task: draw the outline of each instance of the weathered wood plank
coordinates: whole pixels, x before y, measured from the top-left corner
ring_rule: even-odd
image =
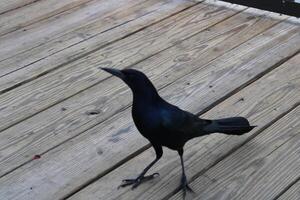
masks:
[[[215,166],[210,169],[191,183],[191,186],[198,192],[193,198],[200,199],[223,199],[268,200],[272,200],[280,194],[283,189],[300,177],[300,131],[300,108],[299,106],[288,114],[254,138],[228,157],[220,162]],[[207,185],[202,184],[203,176],[205,181],[208,178],[212,181]],[[179,193],[172,197],[173,200],[182,198],[181,194]],[[296,79],[300,80],[300,75]],[[299,88],[299,81],[297,86]]]
[[[25,27],[26,26],[55,15],[62,12],[80,5],[87,2],[92,0],[47,0],[47,1],[43,0],[41,1],[37,1],[36,3],[28,5],[19,9],[1,15],[0,22],[0,37],[6,34]]]
[[[0,114],[0,129],[2,130],[43,110],[85,89],[106,79],[109,75],[98,68],[107,66],[120,68],[127,67],[171,46],[185,39],[190,36],[199,32],[237,13],[239,11],[201,4],[188,10],[141,31],[121,41],[115,43],[78,60],[62,67],[56,70],[4,94],[0,95],[0,103],[1,107]]]
[[[71,38],[65,37],[72,33],[82,39],[86,39],[89,35],[93,33],[90,26],[96,26],[94,27],[102,26],[104,22],[109,23],[112,28],[114,20],[106,17],[110,17],[109,13],[113,12],[123,7],[130,10],[130,7],[134,6],[135,2],[131,0],[119,0],[121,1],[112,0],[109,2],[102,0],[93,0],[51,17],[26,27],[26,29],[20,30],[7,35],[0,37],[0,58],[1,62],[11,59],[21,60],[25,58],[17,56],[23,52],[32,51],[32,54],[27,54],[27,57],[36,57],[34,49],[38,48],[40,50],[49,43],[57,43],[63,45],[69,44],[63,40],[69,39]],[[47,49],[49,53],[53,53],[50,45]],[[82,28],[86,28],[88,32],[86,33],[82,31]],[[2,68],[7,64],[12,65],[10,62],[6,63],[4,62]],[[146,0],[141,0],[137,3],[144,3]],[[107,26],[100,30],[105,31],[108,26]],[[1,69],[1,75],[5,74]],[[35,62],[34,58],[32,58],[32,62]]]
[[[86,40],[108,29],[108,30],[118,25],[132,20],[133,16],[127,19],[126,18],[120,23],[121,17],[128,17],[127,15],[132,15],[133,9],[134,8],[140,7],[140,13],[137,11],[134,12],[135,14],[134,18],[153,12],[150,8],[147,12],[146,8],[147,6],[151,7],[160,2],[156,1],[140,0],[135,2],[131,0],[123,0],[117,1],[113,0],[109,3],[106,1],[100,1],[92,0],[92,1],[49,18],[47,20],[41,21],[30,26],[26,27],[26,31],[16,31],[13,33],[1,38],[1,45],[8,47],[8,49],[1,50],[1,60],[15,57],[20,60],[18,56],[21,52],[31,51],[34,53],[38,53],[38,51],[32,51],[37,48],[42,49],[47,47],[48,43],[54,45],[55,43],[64,43],[66,39],[70,41],[71,33],[74,35],[79,34],[81,35],[80,40],[85,39]],[[183,9],[187,7],[187,5],[195,5],[195,3],[188,2],[184,0],[177,2],[171,1],[167,1],[159,5],[164,6],[169,5],[169,8],[177,4],[177,6],[182,5]],[[124,10],[128,9],[129,14],[126,15]],[[30,42],[22,42],[22,40],[30,40]],[[34,34],[37,38],[33,40],[32,37]],[[19,42],[19,44],[15,46],[14,42]],[[102,29],[99,28],[104,25],[106,26]],[[88,32],[84,33],[83,29],[84,29]],[[55,52],[53,48],[51,54]],[[49,49],[54,47],[48,46]],[[57,26],[63,26],[61,27],[55,27]],[[47,26],[49,30],[46,30]],[[74,42],[75,45],[78,42]],[[163,7],[163,11],[165,11]],[[142,4],[144,5],[137,5]]]
[[[6,12],[8,12],[12,10],[17,9],[23,6],[36,2],[38,0],[4,0],[0,1],[0,15]]]
[[[1,153],[2,157],[0,162],[1,176],[20,165],[32,159],[32,155],[37,154],[41,154],[51,148],[108,118],[120,110],[130,105],[131,98],[127,87],[119,82],[115,78],[111,78],[87,90],[83,93],[77,95],[49,109],[2,132],[0,138]],[[176,45],[168,50],[162,52],[134,67],[141,69],[151,77],[158,89],[162,88],[186,74],[206,64],[214,59],[272,26],[278,22],[278,21],[265,16],[266,12],[249,9],[249,11],[241,13],[210,28],[210,30],[204,31],[185,41]],[[92,116],[87,114],[92,110],[96,110],[100,114]],[[38,142],[34,145],[30,145],[33,140]],[[187,55],[193,55],[188,59],[181,59],[190,57]],[[55,138],[51,139],[54,132]]]
[[[29,163],[21,167],[0,179],[0,184],[5,186],[0,192],[1,195],[8,198],[17,199],[22,196],[29,199],[34,197],[40,199],[54,198],[59,198],[69,194],[87,182],[99,175],[103,175],[115,165],[121,162],[127,156],[143,148],[147,143],[136,131],[130,117],[130,112],[128,109],[123,112],[104,122],[64,144],[57,147],[43,155],[41,159]],[[290,25],[285,23],[277,26],[235,49],[230,53],[221,57],[217,62],[210,63],[209,67],[200,69],[185,77],[185,80],[191,82],[190,86],[186,85],[189,89],[190,93],[186,90],[186,99],[178,98],[174,92],[172,96],[166,96],[167,91],[180,87],[175,85],[166,88],[161,92],[168,100],[182,107],[189,107],[192,112],[198,112],[208,106],[213,101],[227,95],[250,79],[256,76],[272,66],[278,57],[275,52],[287,52],[280,48],[286,44],[289,48],[293,46],[283,39],[285,34],[281,33]],[[293,80],[295,76],[300,75],[288,69],[284,80],[278,80],[275,75],[276,82],[272,84],[276,89],[277,92],[267,90],[259,91],[256,100],[260,99],[270,100],[266,97],[266,93],[279,94],[285,95],[289,99],[281,98],[284,103],[279,102],[278,112],[273,115],[279,114],[290,108],[294,101],[299,101],[299,97],[297,87],[290,87],[295,89],[289,91],[285,90],[278,90],[278,85],[283,87]],[[202,109],[197,105],[191,106],[187,104],[190,97],[197,99],[204,96],[203,95],[207,97],[199,104],[203,105]],[[276,103],[272,102],[264,106],[268,107],[252,114],[256,115],[261,112],[260,117],[275,108],[271,106],[278,106]],[[236,80],[227,84],[223,82],[227,80],[228,74],[235,76]],[[261,49],[274,56],[266,58],[265,54],[259,54]],[[202,90],[195,92],[195,88],[200,81],[202,84]],[[272,120],[270,115],[265,120],[259,120],[261,127],[263,122]],[[291,35],[292,29],[287,40],[295,44]],[[250,106],[246,105],[249,113],[258,107],[249,110]],[[209,88],[209,84],[214,84],[213,89]],[[133,163],[137,168],[141,167],[137,163]],[[275,34],[278,38],[272,40],[268,37],[274,38]],[[299,32],[295,29],[295,38]],[[235,111],[229,107],[228,111]],[[217,138],[214,138],[215,141],[221,141]],[[257,53],[260,55],[254,59]],[[254,67],[259,63],[260,67]],[[252,106],[256,105],[251,101]],[[222,149],[225,153],[227,149]],[[177,170],[180,171],[179,164]],[[35,188],[30,191],[30,187]],[[275,43],[282,42],[280,45]],[[167,191],[171,191],[169,187]],[[217,97],[216,94],[221,95]]]
[[[300,198],[300,181],[297,182],[292,186],[283,194],[277,199],[279,200],[299,200]]]
[[[104,1],[112,6],[102,6],[103,2],[97,1],[97,5],[90,3],[89,7],[79,10],[84,19],[87,11],[91,14],[92,17],[98,16],[96,21],[89,18],[81,22],[73,21],[79,18],[77,13],[71,12],[70,20],[66,20],[67,16],[56,20],[53,24],[53,28],[50,34],[51,27],[47,24],[35,31],[29,32],[26,44],[17,46],[15,44],[15,38],[13,38],[11,48],[4,48],[5,54],[10,56],[18,52],[26,50],[25,52],[15,55],[10,58],[0,62],[0,76],[6,76],[1,78],[0,82],[0,91],[3,91],[25,82],[31,79],[54,69],[67,63],[77,59],[110,43],[158,21],[195,4],[189,1],[184,0],[180,1],[176,0],[166,1],[155,0],[149,1],[140,0],[136,1],[119,1],[113,5],[111,1]],[[47,34],[39,35],[41,38],[37,40],[37,36],[31,37],[42,30],[46,30]],[[56,31],[57,27],[65,27],[59,29],[61,34]],[[24,40],[24,35],[21,35],[19,40]],[[85,25],[78,28],[78,23]],[[66,21],[70,21],[68,26]],[[63,32],[67,30],[68,34]],[[106,9],[109,7],[110,12]],[[61,23],[56,21],[61,20]]]
[[[300,96],[298,95],[300,91],[300,71],[296,70],[300,60],[299,55],[282,66],[271,72],[264,77],[255,82],[203,115],[202,118],[215,118],[233,116],[245,116],[250,119],[251,124],[259,125],[251,133],[240,137],[216,134],[196,139],[191,141],[186,145],[184,159],[188,178],[190,179],[202,171],[207,169],[222,158],[226,154],[241,144],[264,126],[280,116],[284,113],[293,108],[294,104],[300,102]],[[145,167],[145,164],[150,163],[155,155],[154,151],[150,149],[139,155],[108,174],[74,195],[71,199],[96,199],[163,199],[173,193],[180,183],[181,171],[181,167],[179,157],[177,153],[173,151],[165,150],[163,158],[157,163],[149,173],[159,172],[161,176],[151,182],[143,184],[133,191],[129,188],[118,190],[117,188],[122,178],[130,178],[136,176],[137,173]],[[119,136],[119,145],[124,142],[134,145],[133,136],[130,129],[124,136]],[[201,180],[202,187],[211,184],[212,180],[204,176]],[[107,148],[102,148],[103,156],[107,156],[105,152],[110,154],[110,150],[108,146]],[[120,150],[127,151],[128,147],[121,145]],[[107,139],[113,137],[113,135],[107,134]],[[103,147],[97,143],[94,148]],[[198,188],[193,186],[197,193],[202,194],[198,192]],[[103,166],[103,163],[99,163],[98,167]],[[223,82],[223,84],[230,84],[231,82]],[[98,159],[99,155],[93,158]],[[180,194],[178,198],[183,198]],[[129,138],[131,142],[127,141]]]

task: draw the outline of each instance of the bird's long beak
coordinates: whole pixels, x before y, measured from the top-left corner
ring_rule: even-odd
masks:
[[[109,73],[122,79],[122,81],[125,77],[124,73],[122,73],[122,71],[117,69],[109,68],[100,68],[103,70]]]

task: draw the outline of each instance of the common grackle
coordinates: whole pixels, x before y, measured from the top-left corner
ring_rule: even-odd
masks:
[[[162,146],[178,151],[180,157],[182,168],[182,175],[180,187],[183,191],[184,199],[187,191],[193,192],[191,188],[188,185],[184,167],[183,156],[183,147],[187,141],[193,138],[218,132],[230,135],[241,135],[252,130],[256,126],[250,126],[248,120],[242,117],[234,117],[214,120],[202,119],[191,113],[183,110],[167,102],[159,96],[157,91],[145,74],[137,70],[131,69],[126,69],[120,70],[109,68],[100,68],[107,72],[122,79],[130,88],[133,94],[132,115],[134,123],[141,134],[149,140],[156,153],[156,158],[134,179],[124,179],[120,187],[131,185],[133,189],[143,182],[151,179],[158,175],[158,172],[151,175],[145,176],[146,172],[162,157],[163,153]]]

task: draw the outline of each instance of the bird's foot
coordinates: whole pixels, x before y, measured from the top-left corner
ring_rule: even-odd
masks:
[[[127,186],[132,185],[132,189],[134,189],[140,185],[142,183],[152,179],[160,175],[158,174],[160,173],[154,173],[154,174],[146,176],[140,176],[135,179],[125,179],[121,181],[123,182],[119,187],[118,185],[118,189],[122,187],[126,187]]]
[[[187,191],[193,193],[195,192],[189,187],[189,186],[187,182],[187,180],[185,176],[183,176],[181,180],[181,184],[179,188],[181,191],[182,189],[183,195],[183,199],[185,199]]]

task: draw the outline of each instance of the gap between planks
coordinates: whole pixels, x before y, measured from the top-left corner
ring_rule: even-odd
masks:
[[[109,13],[114,13],[119,10],[123,6],[125,10],[135,5],[131,0],[120,0],[122,1],[111,0],[110,3],[103,0],[93,0],[76,7],[70,9],[65,12],[58,14],[38,23],[33,24],[26,28],[26,32],[20,30],[1,38],[1,47],[6,46],[6,49],[1,49],[1,61],[5,61],[11,59],[16,59],[21,60],[23,57],[18,56],[27,51],[31,56],[35,56],[34,54],[39,52],[31,51],[36,48],[40,48],[52,42],[59,43],[55,45],[64,45],[71,38],[62,38],[74,31],[75,33],[82,28],[86,31],[91,31],[89,25],[99,26],[98,21],[113,24],[114,20],[112,19],[106,19],[106,17],[111,17]],[[89,33],[82,32],[78,32],[82,37],[86,38]],[[150,2],[146,0],[138,0],[139,3]],[[20,65],[25,65],[22,61]],[[57,39],[61,37],[61,41]]]
[[[193,182],[198,178],[201,176],[205,176],[205,173],[212,168],[213,168],[224,160],[226,159],[237,151],[245,145],[250,142],[256,137],[263,132],[275,124],[279,121],[280,121],[285,117],[298,108],[299,110],[300,102],[299,100],[298,102],[294,104],[291,108],[279,115],[267,124],[265,125],[255,133],[253,134],[243,142],[239,145],[235,147],[219,159],[208,168],[202,170],[194,176],[191,178],[189,182]],[[178,189],[176,190],[165,198],[163,199],[168,199],[172,197],[174,194],[177,198],[175,199],[178,199],[179,198],[177,193],[182,191],[179,191]],[[296,180],[292,182],[281,192],[277,195],[279,196],[290,187],[299,180],[300,176]],[[296,59],[294,57],[300,57],[299,50],[294,56],[290,58],[291,59]],[[284,65],[284,62],[281,62],[282,65]],[[289,62],[287,59],[285,62]],[[277,198],[278,197],[274,198],[277,199]]]
[[[263,56],[263,55],[262,54],[262,56]],[[222,62],[222,64],[223,64],[223,63]]]
[[[5,13],[13,11],[25,6],[29,5],[38,1],[41,1],[39,0],[15,0],[15,1],[15,3],[11,3],[14,2],[14,0],[7,0],[3,2],[6,6],[5,8],[1,3],[0,8],[1,8],[0,12],[0,15],[5,14]]]
[[[244,145],[249,142],[254,138],[267,129],[282,118],[286,116],[300,105],[300,101],[299,103],[294,104],[291,108],[286,111],[278,116],[276,118],[269,122],[258,130],[258,131],[253,134],[242,143],[236,146],[230,150],[221,157],[219,158],[207,168],[203,169],[197,174],[194,176],[189,178],[188,182],[191,182],[195,180],[199,177],[203,175],[208,170],[216,165],[228,157],[235,152]],[[153,146],[149,144],[139,150],[131,154],[123,160],[122,160],[111,168],[106,170],[105,172],[98,175],[93,178],[80,186],[70,193],[62,198],[60,199],[68,199],[74,197],[76,194],[90,185],[96,182],[101,178],[107,175],[123,165],[127,162],[132,160],[137,156],[148,150]],[[215,106],[219,105],[228,98],[235,95],[236,94],[240,91],[246,89],[246,88],[251,86],[251,84],[255,82],[254,81],[250,81],[248,85],[246,85],[243,87],[239,87],[240,89],[227,95],[226,98],[221,98],[224,100],[217,101],[212,104],[208,107],[203,110],[195,114],[199,116],[204,115],[214,108]],[[162,199],[165,200],[169,199],[174,195],[181,191],[178,189],[176,189],[164,198]],[[259,77],[262,77],[267,74],[266,72],[265,74]],[[258,78],[254,80],[258,80],[260,78]]]
[[[299,106],[299,98],[297,99],[291,100],[290,105],[284,105],[285,99],[280,99],[281,101],[279,103],[270,101],[271,100],[276,101],[276,99],[272,98],[273,93],[281,93],[281,90],[277,91],[276,86],[274,86],[268,91],[263,87],[254,94],[259,94],[263,95],[259,97],[251,97],[253,93],[252,91],[256,89],[258,85],[263,85],[260,83],[264,83],[263,86],[270,85],[273,81],[277,81],[277,76],[282,76],[283,72],[287,71],[291,72],[293,68],[292,64],[295,60],[294,57],[291,63],[291,59],[288,64],[282,64],[286,67],[282,68],[277,68],[276,70],[271,72],[256,82],[244,89],[240,92],[218,105],[214,108],[208,112],[204,114],[204,118],[210,118],[219,114],[227,116],[225,112],[233,113],[238,114],[234,111],[243,112],[247,112],[241,115],[244,116],[249,117],[251,114],[250,121],[256,121],[257,125],[261,126],[258,131],[258,133],[255,132],[253,136],[249,135],[250,139],[254,137],[262,131],[264,130],[279,119],[284,116],[296,107]],[[146,186],[141,188],[141,190],[137,192],[136,191],[131,191],[130,188],[123,193],[130,193],[126,196],[117,196],[117,197],[112,194],[113,198],[123,198],[127,199],[125,197],[129,198],[136,199],[141,195],[140,199],[150,199],[150,194],[164,194],[171,191],[171,194],[171,195],[166,195],[166,197],[173,195],[172,190],[176,189],[176,184],[174,184],[172,180],[176,179],[180,180],[180,165],[176,166],[177,170],[178,168],[176,178],[171,174],[168,178],[171,180],[165,180],[164,183],[158,183],[154,181],[156,183],[150,183]],[[108,180],[113,180],[113,184],[115,184],[116,179],[121,179],[120,174],[125,172],[128,174],[133,174],[135,170],[142,170],[131,166],[132,165],[138,165],[141,169],[145,163],[141,158],[140,163],[136,160],[140,158],[134,158],[134,161],[131,161],[131,164],[126,163],[117,170],[119,172],[112,172],[112,175],[106,175],[106,178],[102,180],[100,178],[101,183],[107,183]],[[218,135],[222,137],[226,139],[226,141],[231,143],[238,140],[237,144],[233,144],[238,147],[231,149],[232,144],[226,146],[226,147],[225,156],[227,155],[227,152],[231,153],[235,151],[239,147],[245,143],[244,141],[234,137],[226,137]],[[248,108],[253,106],[253,100],[257,99],[258,103],[264,101],[268,102],[268,105],[264,105],[272,108],[265,108],[264,107],[265,111],[260,110],[262,116],[257,116],[257,114],[253,112],[252,108]],[[97,189],[101,188],[102,184],[94,184],[94,186],[91,186],[90,190],[84,189],[81,195],[76,198],[76,193],[73,199],[77,199],[81,197],[86,195],[85,199],[89,199],[93,196]],[[190,142],[192,143],[187,146],[196,148],[188,151],[192,152],[186,155],[187,158],[193,152],[198,154],[202,156],[201,151],[199,151],[199,148],[206,145],[197,144],[194,142]],[[202,143],[212,145],[213,141],[217,139],[218,136],[210,136],[206,139],[210,140],[211,144],[204,141],[196,143]],[[206,170],[211,167],[209,163],[209,166],[205,166],[200,168],[198,167],[192,167],[194,168],[201,169],[199,173],[203,173]],[[148,152],[146,156],[144,152],[144,156],[138,156],[144,159],[147,157],[147,162],[152,159]],[[282,81],[280,81],[285,83],[278,83],[279,86],[285,85],[289,85],[289,79]],[[203,163],[206,159],[204,158],[200,160],[192,161],[195,163]],[[166,170],[171,170],[169,164],[164,167],[164,172],[167,173]],[[293,98],[297,97],[297,88],[292,93]],[[220,162],[220,161],[217,155],[216,159],[212,161],[212,164]],[[193,169],[192,172],[197,175],[191,175],[193,181],[194,176],[197,176],[198,172]],[[278,108],[274,106],[282,106],[287,107],[287,109]],[[244,102],[239,103],[241,97],[245,98]],[[296,88],[300,81],[293,83]],[[291,94],[290,94],[285,98],[292,99]],[[240,107],[233,108],[238,102]],[[242,111],[242,108],[246,108],[250,110],[247,111]],[[264,112],[272,112],[273,114],[268,115]],[[142,193],[150,193],[147,197]],[[153,199],[157,198],[158,199],[162,199],[154,195]],[[101,191],[99,190],[100,193],[94,195],[99,195],[101,198]],[[176,155],[172,157],[174,163],[174,157],[178,159]],[[266,94],[271,95],[266,99]],[[165,158],[163,163],[168,163]],[[299,70],[295,77],[299,76]],[[277,111],[273,112],[273,109],[275,107]],[[268,119],[273,115],[274,119]],[[220,159],[224,158],[222,154]],[[111,196],[108,193],[106,197]],[[190,173],[189,169],[185,170]],[[156,186],[158,185],[165,184],[162,186]],[[134,196],[130,196],[131,192]],[[214,156],[219,154],[214,153]],[[152,187],[149,190],[148,186]],[[280,113],[275,113],[279,111],[280,109]],[[224,152],[223,149],[219,151]],[[295,80],[293,77],[291,80]],[[230,105],[228,109],[227,105]],[[188,160],[192,160],[190,157]],[[188,166],[193,164],[187,164]],[[292,102],[298,100],[294,103]],[[165,191],[169,189],[170,191]],[[121,192],[113,191],[119,193]],[[276,76],[273,75],[276,73]],[[247,141],[247,138],[244,139]],[[131,171],[131,167],[133,168]],[[167,187],[167,189],[164,188]],[[221,117],[223,116],[218,116]],[[225,153],[220,153],[223,154]]]
[[[300,198],[300,177],[296,180],[279,195],[275,198],[273,199],[276,200],[299,200]]]
[[[39,113],[53,106],[58,103],[62,102],[67,99],[81,92],[98,84],[102,82],[103,79],[107,79],[108,75],[105,74],[101,81],[100,76],[101,78],[102,74],[98,75],[93,72],[93,76],[95,79],[97,76],[97,80],[93,80],[88,83],[83,84],[78,82],[77,80],[76,85],[72,86],[77,90],[69,91],[64,90],[64,97],[61,94],[58,99],[53,100],[54,96],[56,98],[52,93],[51,98],[47,99],[47,100],[47,104],[44,99],[44,103],[40,100],[39,103],[40,104],[46,104],[41,107],[41,105],[35,104],[35,110],[28,113],[23,110],[20,114],[18,121],[14,116],[14,119],[9,120],[11,125],[4,125],[2,121],[2,130],[6,129]],[[122,60],[122,56],[121,62],[117,61],[118,67],[118,68],[135,64],[139,63],[144,60],[149,58],[158,53],[169,48],[169,46],[174,46],[175,44],[170,39],[179,39],[176,37],[180,37],[184,33],[180,33],[174,37],[176,38],[170,38],[164,43],[160,43],[160,46],[153,44],[152,45],[154,49],[151,49],[149,46],[145,47],[139,47],[146,51],[151,51],[149,52],[145,52],[147,56],[141,55],[138,57],[131,58],[131,60],[128,60],[128,54],[126,57],[128,64],[125,64]],[[79,73],[75,70],[74,72],[74,65],[81,65],[87,60],[79,60],[75,63],[71,63],[70,65],[62,67],[59,71],[54,71],[53,74],[65,73],[65,79],[68,79],[68,77],[74,75],[71,73]],[[10,94],[6,93],[1,96],[3,100],[9,97],[3,97],[9,95],[17,94],[17,98],[22,97],[19,95],[26,95],[19,91],[29,87],[28,83],[21,88],[19,87],[9,93]],[[200,30],[196,30],[196,32],[201,32],[206,29],[212,26],[220,21],[215,19],[217,21],[209,22],[204,23],[209,23]],[[34,84],[40,88],[40,84],[37,84],[37,81],[45,81],[43,80],[50,81],[47,79],[38,79],[40,80],[35,79],[35,82],[30,85],[30,90],[34,93],[38,92],[34,90],[32,85]],[[89,68],[94,71],[96,70],[99,71],[98,66],[102,64],[98,63],[97,62],[96,66],[90,65]],[[235,15],[235,13],[230,13],[233,11],[228,11],[228,13],[223,17],[228,18],[231,16]],[[93,56],[95,57],[94,59],[100,60],[99,55],[95,52]],[[59,90],[54,93],[58,93],[61,88],[57,86],[55,90]],[[84,80],[92,77],[86,76],[86,74]],[[26,109],[32,108],[27,104]],[[45,90],[44,93],[48,92],[49,88],[48,87],[46,92]],[[136,49],[140,52],[142,49]],[[39,97],[41,94],[39,88]],[[65,70],[69,70],[68,74]],[[119,55],[115,55],[119,58],[120,59]],[[85,71],[89,69],[84,68]],[[25,115],[27,115],[23,117],[20,115]],[[181,41],[185,40],[184,37]],[[28,95],[34,95],[32,94],[28,94],[25,92]],[[136,52],[133,52],[135,56]],[[62,78],[56,78],[61,80]],[[23,108],[17,108],[22,110]],[[50,79],[52,77],[49,75]],[[2,112],[6,110],[5,108]],[[51,100],[51,103],[48,101]],[[51,81],[51,85],[53,81]],[[185,36],[188,37],[189,35]],[[75,67],[78,68],[79,66]],[[82,68],[79,69],[83,70]],[[19,100],[14,99],[17,101]],[[91,57],[91,55],[88,56]],[[83,64],[86,65],[86,63]],[[45,98],[45,96],[42,97]],[[92,69],[95,68],[97,69]]]
[[[299,115],[300,107],[298,106],[287,113],[254,138],[248,141],[236,151],[215,165],[211,167],[201,176],[190,182],[193,186],[198,185],[197,190],[197,196],[193,198],[209,199],[213,199],[217,197],[219,199],[226,199],[230,197],[230,199],[273,199],[285,189],[285,187],[294,182],[298,179],[296,174],[287,180],[283,180],[278,184],[272,184],[275,180],[269,179],[268,175],[259,173],[262,171],[266,171],[264,162],[259,162],[265,160],[267,165],[271,166],[273,162],[267,161],[267,157],[273,157],[272,161],[281,156],[280,150],[288,147],[291,142],[294,143],[300,135],[296,131],[297,126],[299,126],[299,122],[296,120]],[[201,179],[203,177],[211,179],[211,183],[205,186],[200,186]],[[258,142],[265,145],[257,148],[262,148],[259,152],[253,153],[258,149],[251,147]],[[267,170],[269,175],[277,172],[278,167],[271,170]],[[181,195],[177,194],[170,199],[180,199]],[[271,190],[272,185],[277,189]],[[274,154],[280,154],[274,158]],[[236,165],[235,169],[230,165]],[[238,161],[234,158],[239,158],[239,161]],[[261,186],[257,186],[260,182]],[[250,169],[253,173],[249,172]],[[288,170],[284,168],[283,170]],[[243,175],[247,177],[242,177]]]
[[[129,32],[116,38],[112,38],[103,44],[101,44],[90,50],[86,51],[81,51],[75,55],[72,55],[72,52],[75,52],[77,48],[77,44],[82,46],[86,41],[100,39],[96,37],[102,36],[100,34],[108,32],[106,30],[89,38],[73,44],[67,48],[64,48],[54,53],[41,58],[22,67],[14,70],[1,76],[5,78],[1,85],[0,90],[0,94],[3,94],[34,80],[46,75],[56,70],[65,65],[68,65],[72,63],[98,51],[113,44],[129,37],[133,35],[165,20],[172,17],[177,14],[185,11],[197,5],[191,5],[193,6],[188,6],[182,9],[171,14],[153,21],[155,22],[150,23],[145,26]],[[29,69],[33,73],[24,77],[22,77],[25,72],[26,75],[28,68],[30,67],[32,68],[32,65],[40,65],[34,68],[36,68],[43,65],[47,65],[48,69],[39,69],[40,72],[38,74],[34,74],[33,68]],[[57,63],[49,65],[49,57],[56,56],[61,53],[63,55],[58,55],[63,58],[59,58],[61,63]],[[114,26],[113,28],[117,28],[124,25],[124,23]],[[64,51],[70,51],[71,55],[65,55]],[[131,19],[125,23],[132,22]],[[46,63],[40,62],[46,60]],[[14,75],[17,71],[18,75]],[[69,59],[64,57],[71,57]],[[83,48],[79,46],[78,48]],[[89,47],[84,47],[85,49]],[[110,30],[113,30],[111,27]]]
[[[238,18],[239,18],[239,16],[235,17]],[[93,124],[92,128],[94,126]],[[169,85],[168,83],[167,85]],[[91,128],[90,126],[89,128]],[[50,149],[52,149],[51,147]],[[240,43],[239,42],[239,44],[240,44]],[[43,117],[42,116],[42,118],[43,118]],[[72,136],[72,138],[73,138],[73,137]],[[55,147],[56,147],[56,146],[55,145]]]
[[[198,173],[192,177],[190,177],[190,179],[188,182],[190,183],[195,181],[202,176],[209,178],[212,182],[213,180],[206,176],[205,173],[212,168],[216,166],[223,161],[236,152],[245,145],[250,142],[255,138],[282,119],[288,115],[300,106],[300,102],[298,102],[291,106],[291,108],[279,115],[261,128],[256,132],[250,136],[245,141],[234,147],[229,151],[223,155],[223,156],[218,159],[208,167],[202,170]],[[178,193],[182,192],[178,189],[174,190],[174,191],[164,198],[162,199],[165,200],[172,198],[172,196],[178,196]]]
[[[0,23],[2,24],[0,27],[0,38],[7,35],[12,33],[15,31],[26,28],[27,26],[46,20],[51,17],[53,17],[60,14],[89,2],[93,0],[78,0],[74,1],[68,0],[61,0],[57,2],[55,1],[57,0],[50,0],[55,2],[50,3],[49,0],[38,0],[40,1],[37,1],[33,4],[29,4],[26,6],[5,14],[1,15],[1,18]],[[50,12],[46,12],[41,15],[42,12],[44,12],[45,8],[50,8],[55,7],[54,5],[65,1],[70,1],[70,3],[66,4],[62,3],[62,7],[58,7],[53,10],[50,10]],[[36,7],[40,10],[36,12],[33,11],[34,7]],[[30,15],[32,14],[36,14],[37,16],[29,17]],[[12,19],[9,17],[16,17],[16,19]],[[26,21],[26,17],[28,17],[28,21]],[[6,23],[10,21],[13,21],[10,23]],[[79,1],[81,2],[76,2]],[[40,8],[38,7],[41,6]],[[23,11],[24,13],[21,12]],[[12,24],[15,23],[17,24]]]
[[[5,82],[0,85],[2,85],[1,87],[2,93],[4,93],[10,90],[20,86],[37,78],[41,76],[43,76],[53,71],[52,69],[51,69],[40,74],[30,78],[26,80],[26,79],[20,82],[13,86],[4,86],[7,88],[3,88],[3,85],[5,85]],[[89,54],[93,53],[107,46],[107,45],[102,46],[98,47],[97,48],[91,51],[87,52],[82,52],[82,55],[79,56],[74,58],[75,59],[71,59],[71,61],[65,62],[54,67],[53,66],[49,66],[49,67],[57,69],[63,66],[64,65],[68,64],[86,56]],[[126,38],[134,34],[143,30],[149,27],[145,27],[145,28],[137,30],[137,31],[130,33],[132,34],[127,35],[124,37],[122,37],[116,41],[110,42],[108,45],[109,45],[118,41]],[[193,7],[197,5],[193,5],[178,12],[174,13],[170,16],[168,18],[173,16],[179,14],[179,13],[192,8]],[[14,80],[15,80],[16,77],[13,76],[9,79]],[[158,23],[166,19],[166,18],[160,20],[156,23]],[[26,68],[22,71],[26,73]],[[151,26],[153,25],[155,24],[151,24]],[[12,81],[11,81],[12,83],[14,82]],[[26,67],[28,67],[27,65]],[[131,64],[132,66],[132,63]]]

